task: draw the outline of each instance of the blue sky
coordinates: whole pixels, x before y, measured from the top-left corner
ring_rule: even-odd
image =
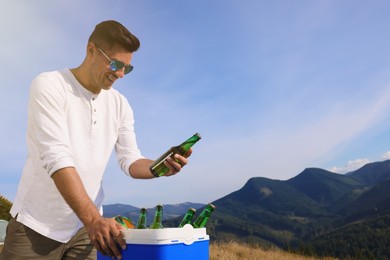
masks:
[[[356,169],[368,162],[390,159],[390,34],[390,1],[345,1],[319,0],[275,1],[235,0],[159,1],[143,0],[91,1],[53,1],[45,0],[25,1],[3,0],[0,12],[1,40],[0,86],[1,90],[0,103],[0,172],[1,176],[0,193],[12,201],[16,193],[17,185],[26,155],[25,135],[29,85],[33,77],[42,72],[79,66],[84,57],[87,40],[95,25],[104,20],[115,19],[127,26],[141,41],[141,48],[133,56],[134,71],[114,86],[127,97],[135,113],[137,141],[144,155],[155,159],[170,146],[178,144],[196,132],[202,135],[202,140],[196,144],[189,163],[180,174],[174,177],[149,180],[134,180],[121,173],[114,157],[110,160],[104,181],[106,203],[123,203],[141,207],[152,207],[158,203],[211,202],[239,189],[252,177],[262,177],[285,180],[295,176],[308,167],[317,167],[342,173]]]

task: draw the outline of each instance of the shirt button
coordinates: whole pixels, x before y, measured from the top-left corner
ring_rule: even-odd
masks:
[[[93,101],[96,99],[93,97],[92,100]]]
[[[96,109],[94,109],[94,112],[96,112]]]
[[[96,121],[94,121],[94,124],[96,124]]]

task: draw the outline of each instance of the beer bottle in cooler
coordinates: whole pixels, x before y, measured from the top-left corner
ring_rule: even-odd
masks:
[[[183,227],[186,224],[190,224],[196,212],[197,211],[193,208],[189,208],[187,212],[183,218],[180,224],[179,223],[179,227]]]
[[[206,224],[212,212],[214,211],[215,207],[213,204],[209,203],[203,210],[201,213],[194,222],[193,225],[194,228],[201,228],[205,227]]]
[[[127,229],[131,229],[134,228],[134,225],[130,219],[124,216],[118,216],[114,217],[115,220],[125,228]]]
[[[153,222],[149,227],[151,229],[162,229],[163,227],[162,223],[163,207],[162,205],[157,205],[156,208],[155,214]]]
[[[140,210],[139,217],[137,225],[137,229],[147,229],[146,223],[146,219],[147,209],[145,208],[141,208]]]
[[[149,168],[151,172],[155,177],[159,177],[165,175],[169,170],[169,168],[164,164],[165,160],[169,157],[173,158],[175,154],[179,154],[183,156],[184,156],[195,143],[201,139],[201,137],[198,132],[191,137],[185,141],[181,144],[180,145],[171,147],[171,148],[152,163]]]

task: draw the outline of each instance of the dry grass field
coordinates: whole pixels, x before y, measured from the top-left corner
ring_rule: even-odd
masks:
[[[335,259],[330,257],[326,258],[321,258],[309,257],[286,252],[278,249],[274,249],[266,250],[259,247],[253,247],[235,242],[218,244],[220,243],[211,243],[209,251],[210,253],[210,260],[240,260],[242,259],[255,260],[259,259],[264,260],[281,260],[279,259],[288,260],[328,260]]]

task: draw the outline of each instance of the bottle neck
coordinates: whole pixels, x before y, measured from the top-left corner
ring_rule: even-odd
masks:
[[[188,149],[193,146],[196,142],[197,141],[193,141],[189,142],[189,141],[182,144],[183,147]]]
[[[141,224],[145,223],[146,219],[145,215],[142,215],[141,217],[140,215],[139,224]]]
[[[188,139],[180,145],[183,149],[187,150],[193,146],[196,142],[200,140],[199,136],[196,135],[192,136],[192,137]]]
[[[154,219],[154,223],[155,222],[159,223],[162,222],[162,215],[163,214],[160,213],[156,214],[156,215]]]
[[[157,206],[155,215],[154,219],[154,222],[162,222],[162,207],[158,207]]]

